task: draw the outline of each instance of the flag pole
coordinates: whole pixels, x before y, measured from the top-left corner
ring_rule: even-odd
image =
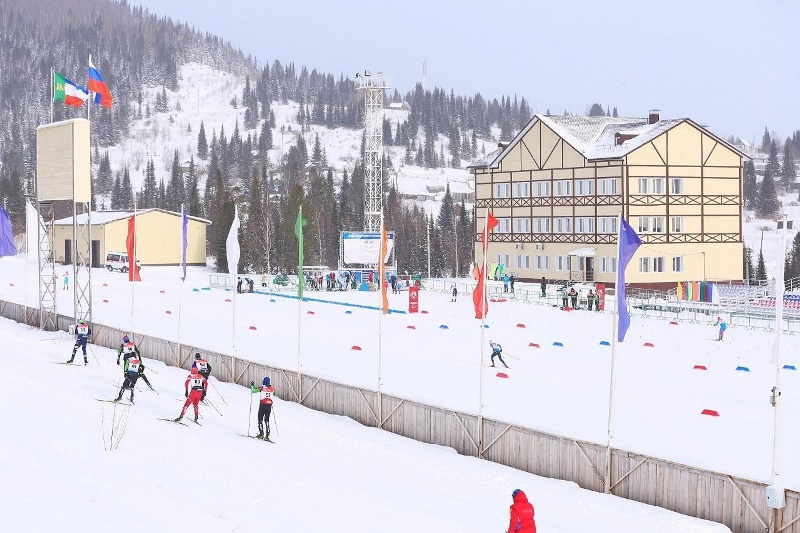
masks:
[[[616,258],[617,256],[617,282],[615,288],[615,300],[614,311],[612,317],[612,331],[609,393],[609,399],[607,425],[606,462],[604,485],[604,493],[610,493],[611,488],[611,443],[613,427],[613,407],[614,387],[615,365],[617,341],[617,337],[619,325],[619,302],[616,297],[619,293],[620,288],[619,285],[622,278],[620,271],[621,237],[622,223],[622,213],[620,210],[617,220],[618,232]]]
[[[380,298],[380,309],[378,319],[378,349],[377,372],[378,422],[378,427],[382,428],[383,417],[382,416],[382,334],[382,317],[384,313],[384,281],[385,275],[384,238],[386,231],[384,224],[384,217],[383,208],[381,208],[381,226],[378,265],[378,294]]]
[[[54,77],[54,67],[51,66],[50,71],[50,86],[51,90],[50,107],[50,123],[53,123],[54,109],[54,98],[55,94]]]
[[[135,310],[134,312],[135,304],[135,284],[137,264],[136,261],[136,244],[137,222],[137,203],[134,197],[134,215],[133,219],[134,221],[133,244],[133,257],[129,259],[129,263],[133,271],[130,275],[133,279],[131,289],[132,287],[131,298],[131,334],[133,335],[135,327]]]
[[[238,257],[236,261],[234,265],[228,265],[229,271],[234,273],[234,275],[231,279],[233,287],[233,298],[232,343],[232,348],[231,375],[235,384],[235,378],[236,344],[236,308],[238,288]],[[238,220],[238,209],[235,204],[234,214],[235,218],[232,224],[236,224]],[[237,230],[236,241],[238,251],[238,228]]]
[[[488,235],[489,209],[487,207],[484,228],[482,236],[483,266],[480,274],[482,278],[478,283],[483,283],[483,289],[480,295],[481,301],[481,333],[480,337],[479,392],[479,410],[478,414],[479,428],[478,457],[482,459],[484,436],[483,422],[484,384],[484,372],[483,368],[484,358],[485,330],[485,319],[487,311],[486,295],[487,287],[487,271]]]
[[[89,98],[87,100],[87,120],[91,121],[90,120],[91,110],[92,97],[92,93],[88,89],[89,84],[88,83],[88,65],[87,68],[87,94],[89,94]],[[91,54],[89,54],[89,65],[93,64],[92,63],[91,58]],[[91,145],[90,147],[90,153],[91,151]]]
[[[302,331],[302,303],[303,297],[301,288],[304,283],[304,279],[302,266],[302,262],[299,255],[304,254],[304,244],[301,238],[298,238],[298,323],[297,330],[298,334],[297,343],[297,366],[298,388],[298,400],[301,405],[303,400],[302,393],[301,353]],[[302,203],[299,207],[298,221],[300,221],[300,235],[302,236],[303,221],[302,208]]]
[[[775,386],[773,390],[772,400],[774,408],[772,461],[771,476],[771,482],[773,486],[779,485],[779,433],[780,411],[780,380],[781,366],[780,362],[783,312],[783,302],[785,287],[784,278],[787,218],[784,214],[780,243],[779,258],[776,279],[776,321],[773,363],[775,364]]]
[[[178,312],[177,343],[177,349],[178,359],[177,363],[179,366],[181,359],[181,328],[182,306],[182,297],[184,281],[185,281],[183,277],[179,280],[178,287],[178,291],[179,301]],[[184,259],[183,236],[183,221],[185,210],[185,204],[182,203],[181,220],[181,252],[182,260]]]

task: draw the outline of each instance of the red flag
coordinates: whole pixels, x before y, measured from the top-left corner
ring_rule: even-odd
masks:
[[[381,239],[379,263],[379,280],[382,297],[382,310],[383,314],[388,314],[389,307],[387,293],[386,268],[385,264],[388,247],[388,240],[385,226],[382,221],[381,230]]]
[[[473,299],[476,317],[476,319],[481,319],[485,317],[485,314],[488,314],[488,301],[485,292],[485,278],[483,266],[482,265],[473,269],[473,273],[477,280],[477,285],[473,292]]]
[[[129,217],[128,226],[128,233],[126,241],[127,250],[129,261],[128,273],[129,275],[129,281],[141,281],[140,274],[135,262],[135,216]]]
[[[498,221],[487,209],[487,215],[485,227],[482,236],[483,251],[485,253],[488,247],[488,235],[491,230],[498,225]]]

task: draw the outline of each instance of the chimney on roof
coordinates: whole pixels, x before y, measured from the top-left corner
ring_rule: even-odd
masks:
[[[649,116],[648,123],[650,124],[654,124],[660,121],[660,110],[658,109],[652,109],[650,110],[649,111]]]

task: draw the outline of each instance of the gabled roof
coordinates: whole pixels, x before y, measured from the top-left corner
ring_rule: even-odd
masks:
[[[92,225],[102,225],[119,220],[127,219],[134,215],[134,211],[91,211],[91,221]],[[136,211],[136,215],[140,216],[146,213],[158,211],[180,217],[182,213],[165,210],[158,208],[149,208]],[[73,221],[72,216],[54,221],[54,225],[72,225]],[[77,215],[77,220],[79,224],[85,224],[87,220],[87,213]],[[192,216],[188,216],[188,219],[208,224],[213,223],[209,220]]]
[[[467,168],[497,168],[502,159],[528,132],[538,122],[543,123],[568,144],[590,161],[614,159],[620,159],[667,131],[684,122],[688,122],[742,157],[749,157],[738,149],[688,118],[661,120],[650,125],[648,118],[573,116],[550,116],[537,114],[531,120],[504,149],[492,153]],[[615,144],[618,135],[632,137],[619,144]]]

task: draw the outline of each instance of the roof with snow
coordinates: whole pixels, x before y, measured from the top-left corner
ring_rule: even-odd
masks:
[[[157,211],[181,217],[181,213],[166,210],[158,208],[149,208],[136,211],[91,211],[91,221],[92,225],[101,225],[120,220],[129,218],[135,214],[140,216],[146,213]],[[54,225],[72,225],[73,221],[72,216],[54,221]],[[77,215],[77,220],[79,224],[85,224],[87,220],[87,213]],[[208,224],[213,223],[209,220],[192,216],[188,216],[188,219]]]
[[[473,163],[469,168],[496,168],[501,160],[527,133],[539,120],[571,146],[589,160],[619,159],[683,122],[688,122],[743,157],[749,157],[738,149],[688,118],[660,120],[651,124],[648,118],[592,116],[551,116],[536,114],[505,148],[492,153]],[[623,141],[617,145],[618,135]]]

